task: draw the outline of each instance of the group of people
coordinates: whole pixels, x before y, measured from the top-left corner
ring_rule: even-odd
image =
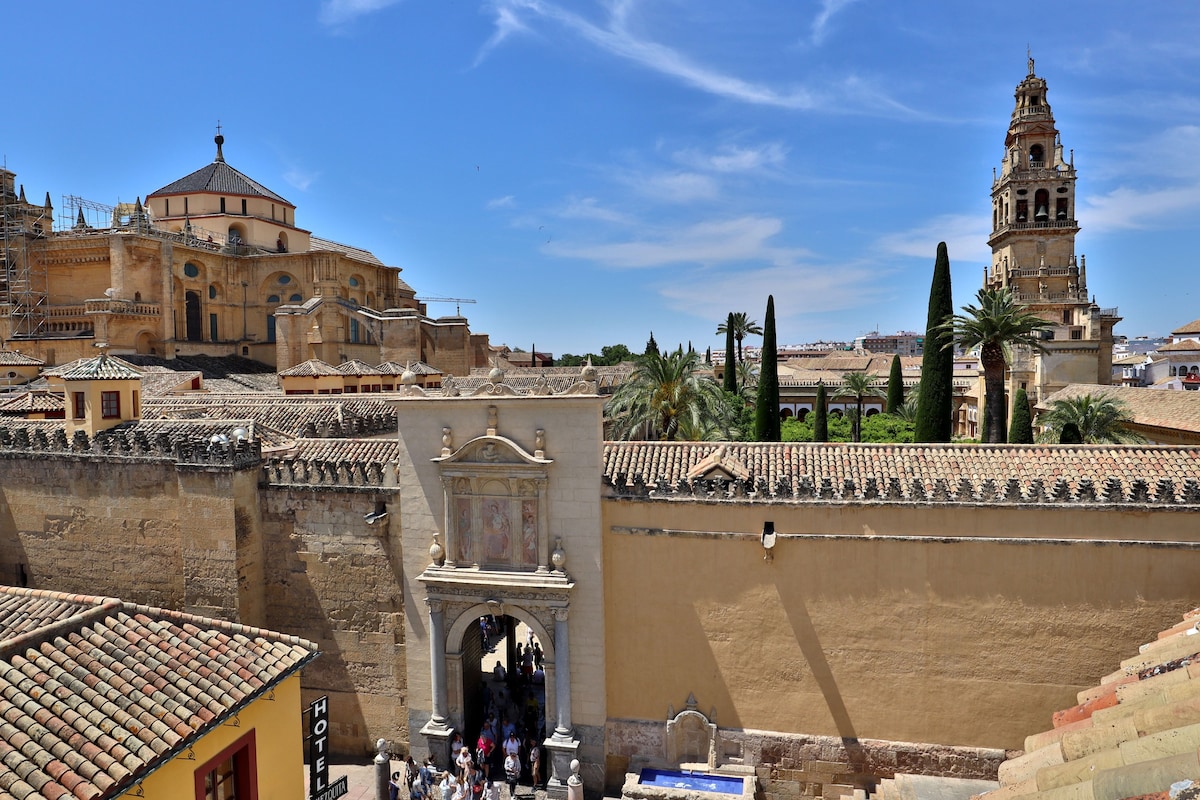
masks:
[[[498,661],[489,681],[484,681],[483,691],[484,721],[472,748],[457,731],[450,744],[450,768],[440,772],[432,753],[419,768],[410,755],[406,760],[404,772],[393,773],[390,785],[390,800],[449,800],[503,800],[499,784],[507,783],[509,800],[516,798],[518,785],[524,782],[535,788],[544,787],[548,773],[543,762],[545,721],[543,706],[544,654],[540,644],[530,631],[525,644],[517,643],[511,675]],[[490,653],[505,633],[495,617],[480,617],[481,644]]]

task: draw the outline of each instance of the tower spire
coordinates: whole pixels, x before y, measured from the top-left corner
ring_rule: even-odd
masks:
[[[224,142],[224,138],[221,132],[221,127],[220,120],[218,120],[217,127],[217,133],[214,139],[214,141],[217,147],[216,156],[214,160],[217,162],[224,162],[224,159],[222,150],[222,146]]]

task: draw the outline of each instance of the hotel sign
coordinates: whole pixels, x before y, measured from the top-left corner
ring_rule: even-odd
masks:
[[[329,712],[327,696],[323,696],[309,706],[309,755],[310,785],[309,794],[310,800],[336,800],[348,791],[348,778],[343,776],[330,786],[328,771]]]

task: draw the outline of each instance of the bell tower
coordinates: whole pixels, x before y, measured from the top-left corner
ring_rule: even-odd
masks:
[[[1054,324],[1045,354],[1016,353],[1010,369],[1010,391],[1024,387],[1034,403],[1070,383],[1110,384],[1111,375],[1112,328],[1119,320],[1116,309],[1102,309],[1089,300],[1085,256],[1075,254],[1075,238],[1080,229],[1076,217],[1076,178],[1073,151],[1065,158],[1060,134],[1049,103],[1047,81],[1035,74],[1033,57],[1028,58],[1028,73],[1016,87],[1014,108],[1005,139],[1003,157],[998,176],[994,170],[992,190],[992,232],[988,241],[993,259],[983,278],[986,288],[1006,287],[1031,311]]]

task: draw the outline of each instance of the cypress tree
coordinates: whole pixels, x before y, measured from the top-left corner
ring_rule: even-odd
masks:
[[[940,242],[938,247],[930,293],[921,374],[921,385],[913,441],[930,443],[949,442],[952,434],[953,374],[953,333],[940,327],[953,316],[953,307],[950,266],[945,242]]]
[[[891,414],[897,413],[904,400],[904,393],[902,379],[902,368],[899,354],[893,356],[890,369],[887,392],[886,413]]]
[[[724,390],[732,394],[737,394],[736,369],[737,365],[734,341],[734,315],[731,311],[728,318],[726,336],[726,349],[723,386]]]
[[[705,357],[705,364],[712,365],[712,360],[711,347],[707,347]]]
[[[1008,443],[1021,444],[1030,444],[1034,442],[1031,416],[1026,391],[1018,388],[1014,398],[1012,416],[1008,438]]]
[[[1083,444],[1082,435],[1077,425],[1073,422],[1067,422],[1062,428],[1059,439],[1059,444]]]
[[[754,440],[759,441],[777,442],[781,440],[781,422],[780,418],[775,317],[773,295],[768,297],[764,324],[759,377],[758,381],[754,422]]]
[[[660,354],[659,348],[655,339],[652,330],[651,332],[645,348],[644,354],[649,355],[652,353],[656,355]]]
[[[824,383],[820,381],[817,387],[817,392],[814,404],[813,442],[828,442],[827,404],[826,389]]]

